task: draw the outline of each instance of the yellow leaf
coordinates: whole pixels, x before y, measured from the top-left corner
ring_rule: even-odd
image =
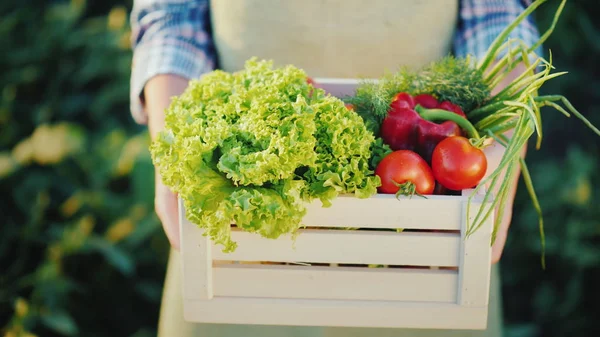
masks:
[[[122,218],[110,226],[105,235],[106,239],[112,242],[116,242],[120,241],[129,235],[134,230],[135,226],[134,222],[129,218]]]
[[[138,221],[142,219],[143,217],[147,215],[148,211],[148,207],[146,205],[142,204],[137,204],[132,207],[131,212],[131,216],[134,221]]]
[[[49,259],[50,260],[54,262],[59,262],[61,259],[63,255],[63,251],[59,244],[53,244],[48,247],[48,251]]]
[[[112,131],[105,136],[103,140],[103,144],[105,144],[104,146],[109,149],[113,149],[117,147],[122,147],[126,140],[127,136],[123,130],[122,129],[118,129]]]
[[[29,310],[29,306],[26,300],[22,298],[18,298],[15,303],[15,312],[17,316],[21,318],[26,316]]]
[[[129,50],[131,47],[132,46],[131,41],[131,31],[127,31],[121,35],[118,42],[118,46],[122,49]]]
[[[82,205],[83,198],[83,194],[81,193],[75,193],[64,202],[63,203],[60,208],[61,213],[66,217],[70,217],[78,211]]]
[[[114,173],[118,176],[122,176],[130,173],[134,166],[135,162],[142,153],[146,151],[149,145],[145,137],[141,136],[133,137],[126,142],[122,150]]]
[[[574,191],[573,196],[574,196],[573,201],[578,205],[586,205],[590,199],[592,190],[591,185],[589,179],[580,179]]]
[[[22,140],[13,148],[12,153],[13,158],[21,165],[26,165],[30,163],[32,159],[33,153],[33,148],[31,138],[27,138]]]
[[[31,136],[31,140],[33,149],[33,159],[38,163],[42,165],[49,164],[54,164],[62,161],[67,156],[72,154],[81,149],[83,142],[83,136],[76,126],[68,123],[60,123],[53,125],[43,124],[38,127]]]
[[[563,200],[568,203],[572,205],[579,206],[584,206],[588,205],[591,199],[592,191],[591,183],[589,177],[581,177],[577,179],[575,184],[569,186],[563,193]]]
[[[1,154],[0,152],[0,179],[6,177],[12,173],[18,167],[17,163],[13,158],[10,153],[6,152],[2,152]]]
[[[125,26],[127,15],[125,8],[121,6],[118,7],[116,7],[111,10],[108,16],[108,21],[107,25],[110,30],[118,30]]]
[[[53,164],[59,162],[63,158],[67,151],[61,139],[60,135],[56,134],[49,125],[40,125],[34,132],[31,138],[32,139],[33,153],[34,160],[40,164]]]
[[[63,235],[61,243],[60,243],[62,252],[65,256],[77,250],[83,245],[95,226],[95,218],[91,215],[86,215],[81,217],[78,221],[68,228]]]
[[[85,215],[87,216],[82,217],[78,223],[77,226],[78,231],[86,237],[91,233],[95,225],[95,221],[94,217],[90,215]]]

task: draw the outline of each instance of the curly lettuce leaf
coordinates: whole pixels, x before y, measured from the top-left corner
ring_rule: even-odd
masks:
[[[373,133],[367,130],[361,117],[352,110],[347,109],[337,98],[330,96],[325,96],[322,92],[318,92],[314,95],[320,95],[319,102],[315,104],[317,129],[315,136],[319,141],[316,150],[318,162],[303,175],[310,185],[310,197],[320,198],[325,206],[329,206],[331,200],[341,193],[353,193],[360,198],[369,197],[377,192],[377,188],[380,184],[380,180],[369,167],[369,163],[371,156],[371,146],[375,140]]]
[[[326,206],[340,193],[353,193],[359,197],[367,197],[375,193],[380,181],[369,168],[374,135],[366,128],[361,117],[346,108],[343,102],[308,84],[305,72],[292,66],[273,68],[272,62],[250,59],[242,71],[234,73],[214,71],[191,83],[183,94],[175,98],[166,113],[165,129],[151,145],[152,158],[165,183],[183,199],[188,219],[203,229],[215,243],[223,245],[223,251],[232,251],[237,247],[231,236],[233,222],[239,229],[275,239],[283,234],[294,233],[301,225],[307,203],[318,197]]]

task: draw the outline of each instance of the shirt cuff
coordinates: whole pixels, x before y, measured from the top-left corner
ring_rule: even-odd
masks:
[[[130,107],[132,116],[137,123],[142,124],[147,124],[148,120],[147,112],[143,103],[143,92],[145,84],[153,77],[162,74],[168,74],[177,75],[191,80],[199,78],[201,75],[214,69],[213,61],[207,57],[205,51],[194,47],[187,42],[175,39],[169,40],[162,39],[159,41],[148,42],[139,45],[134,49],[133,56],[130,89]]]

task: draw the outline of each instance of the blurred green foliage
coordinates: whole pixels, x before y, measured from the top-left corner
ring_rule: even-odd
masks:
[[[153,212],[153,167],[147,150],[149,141],[145,128],[135,125],[129,113],[129,80],[131,60],[128,19],[131,3],[122,1],[2,1],[0,7],[0,102],[0,336],[30,336],[29,332],[39,336],[154,336],[168,249],[167,241]]]
[[[128,92],[131,58],[128,21],[131,0],[88,1],[4,0],[0,4],[0,141],[0,334],[6,337],[29,336],[118,336],[143,337],[155,335],[168,248],[168,244],[153,211],[153,168],[147,151],[148,139],[145,128],[135,125],[130,117]],[[519,190],[511,230],[502,263],[506,335],[520,337],[600,336],[600,295],[594,291],[600,280],[600,140],[577,119],[568,119],[549,108],[544,117],[545,140],[540,151],[530,148],[527,159],[545,217],[547,244],[547,271],[540,268],[540,243],[536,216],[523,185]],[[545,47],[552,50],[554,66],[570,73],[546,84],[543,92],[564,94],[595,126],[600,124],[600,23],[594,16],[597,0],[569,1],[557,28]],[[541,29],[548,26],[556,7],[551,1],[536,14]]]
[[[540,269],[540,238],[536,216],[523,184],[518,193],[510,232],[501,265],[503,282],[506,335],[518,337],[537,337],[600,336],[600,294],[596,289],[600,283],[600,139],[574,117],[567,119],[548,107],[546,113],[542,110],[545,136],[540,151],[531,146],[528,151],[527,160],[544,214],[545,224],[547,270]],[[554,33],[545,44],[546,58],[551,50],[553,64],[557,71],[568,71],[568,74],[546,83],[541,93],[565,95],[577,109],[596,126],[600,126],[600,22],[598,18],[598,0],[570,0],[567,4]],[[549,26],[558,1],[551,1],[540,7],[536,17],[541,30]]]

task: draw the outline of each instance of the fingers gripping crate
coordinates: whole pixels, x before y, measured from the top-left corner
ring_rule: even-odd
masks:
[[[201,229],[186,219],[184,207],[180,202],[181,249],[183,268],[183,298],[185,319],[192,322],[308,326],[384,327],[444,329],[484,329],[487,324],[491,261],[491,237],[493,216],[481,228],[466,239],[467,207],[471,207],[469,214],[473,218],[481,204],[482,196],[475,196],[469,205],[470,189],[459,196],[433,196],[396,199],[395,195],[377,195],[367,199],[344,196],[338,197],[329,208],[323,208],[319,201],[309,205],[303,224],[308,228],[302,229],[294,240],[289,236],[273,240],[232,228],[232,238],[239,246],[233,253],[223,253],[220,246],[214,245]],[[329,85],[326,90],[340,96],[352,88],[352,81],[320,81]]]

